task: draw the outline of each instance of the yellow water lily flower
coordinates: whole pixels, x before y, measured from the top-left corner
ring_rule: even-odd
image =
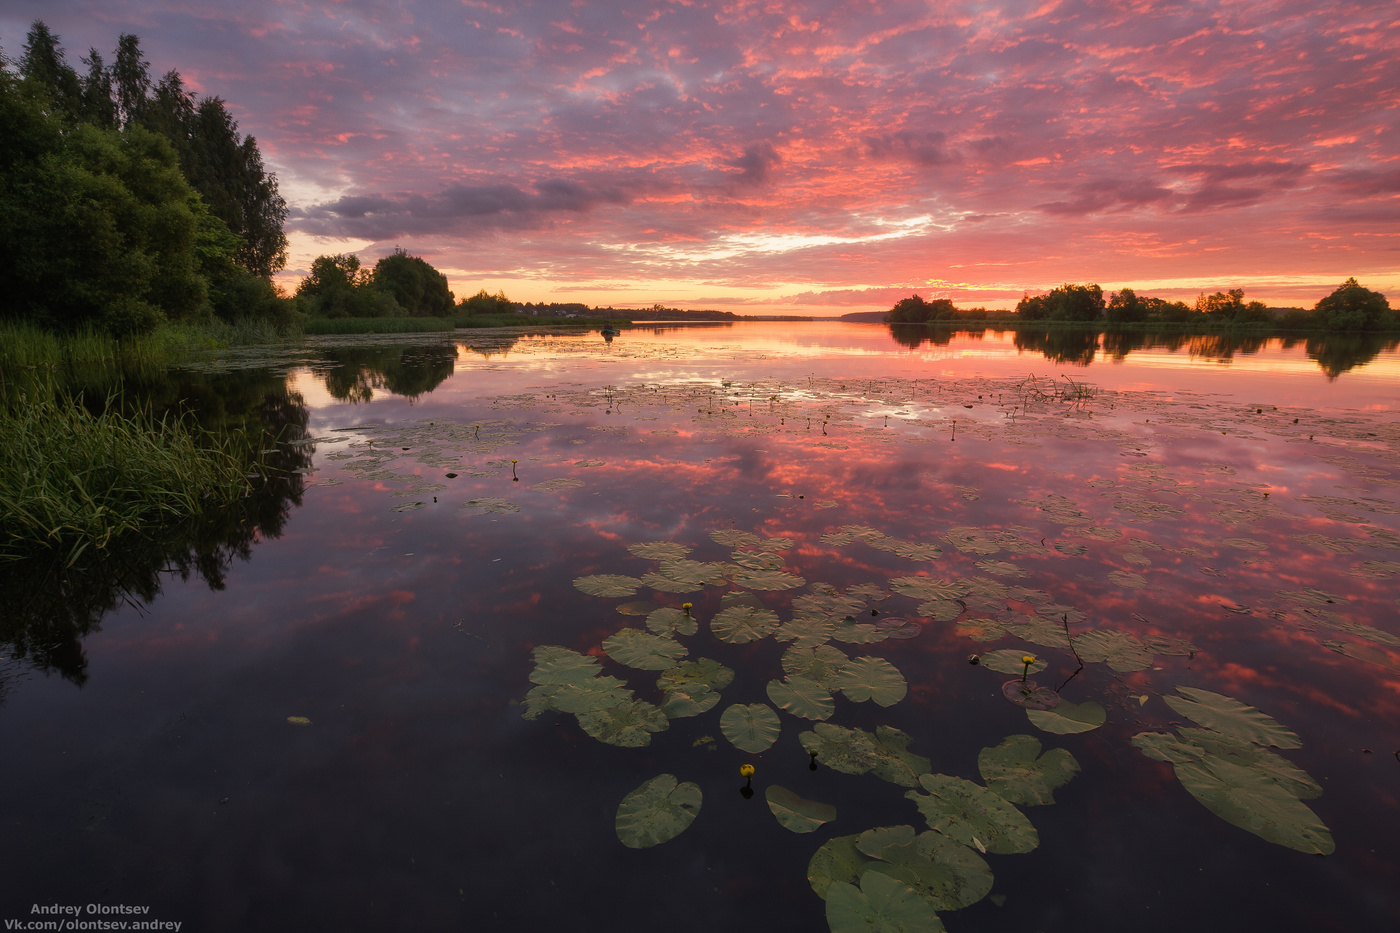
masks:
[[[1034,656],[1026,655],[1021,658],[1022,663],[1028,666],[1035,663],[1036,659]]]
[[[755,771],[754,766],[750,764],[742,764],[739,769],[740,775],[746,778],[751,778]]]

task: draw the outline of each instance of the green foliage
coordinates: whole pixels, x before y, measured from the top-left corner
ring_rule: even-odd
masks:
[[[122,413],[117,397],[109,397],[100,415],[91,413],[81,400],[50,392],[48,397],[16,399],[0,410],[0,526],[6,530],[0,541],[0,557],[14,558],[45,550],[61,553],[70,566],[88,549],[104,550],[126,536],[185,519],[243,496],[250,488],[245,474],[255,458],[245,436],[237,433],[219,441],[194,426],[188,417],[154,417],[149,410]]]
[[[447,278],[421,258],[408,256],[404,250],[397,250],[391,255],[380,259],[374,268],[371,278],[376,288],[393,296],[398,304],[409,316],[422,317],[447,315],[453,309],[453,294],[448,288]]]
[[[917,293],[908,298],[903,299],[896,303],[886,317],[888,323],[923,323],[934,321],[956,319],[958,312],[951,300],[945,299],[935,299],[927,302]]]
[[[778,716],[771,708],[763,704],[733,704],[721,715],[720,729],[736,748],[755,754],[763,752],[773,745],[781,731],[781,724]]]
[[[276,177],[264,172],[255,140],[241,137],[219,98],[199,100],[187,93],[174,70],[153,86],[137,37],[123,34],[110,70],[95,48],[84,58],[89,70],[81,77],[66,63],[60,42],[41,21],[30,30],[17,78],[7,71],[0,75],[0,114],[5,130],[0,146],[0,238],[13,247],[0,260],[0,314],[30,319],[62,331],[96,324],[121,337],[149,332],[163,320],[191,320],[213,310],[226,320],[248,315],[288,328],[294,317],[268,281],[257,283],[285,264],[285,204],[277,193]]]
[[[1101,287],[1096,284],[1084,285],[1064,284],[1041,296],[1025,295],[1015,309],[1022,320],[1039,320],[1089,322],[1103,318],[1105,304]]]
[[[699,787],[693,783],[678,784],[676,777],[670,774],[662,774],[648,781],[624,797],[616,813],[615,828],[620,841],[627,847],[636,849],[650,847],[669,841],[690,826],[701,808],[703,796]]]
[[[836,819],[836,808],[828,804],[806,799],[787,788],[777,785],[771,785],[765,789],[765,798],[771,811],[782,827],[796,833],[809,833],[826,823]]]
[[[460,300],[457,306],[459,314],[472,316],[479,315],[513,315],[515,311],[515,304],[502,291],[498,291],[496,295],[490,295],[484,288],[475,294]]]
[[[378,262],[373,271],[363,268],[359,257],[353,254],[323,255],[314,260],[308,274],[298,286],[297,299],[312,318],[402,318],[410,316],[443,321],[436,315],[452,311],[451,296],[445,277],[422,259],[397,251]],[[449,329],[451,325],[430,328]],[[406,327],[404,331],[424,328]]]
[[[1314,313],[1320,325],[1328,330],[1353,331],[1377,329],[1392,323],[1391,309],[1385,295],[1362,287],[1355,278],[1348,278],[1342,285],[1317,303]]]
[[[163,320],[194,317],[203,309],[209,285],[196,266],[195,245],[200,224],[198,196],[183,179],[168,144],[155,135],[136,127],[116,132],[82,124],[64,135],[50,135],[47,150],[8,164],[0,181],[0,238],[9,245],[0,259],[0,309],[12,316],[33,319],[55,329],[74,330],[95,323],[118,335],[146,333]]]

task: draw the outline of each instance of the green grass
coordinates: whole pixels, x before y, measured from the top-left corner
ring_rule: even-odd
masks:
[[[187,518],[244,496],[251,486],[246,474],[257,458],[244,433],[218,439],[194,425],[192,416],[156,418],[147,410],[123,414],[115,396],[110,396],[102,414],[91,414],[79,400],[51,390],[36,399],[16,395],[0,411],[0,558],[15,559],[46,551],[59,553],[70,566],[88,549],[104,550],[120,539]]]
[[[454,320],[450,318],[428,317],[383,317],[379,318],[309,318],[303,325],[305,335],[418,333],[450,331],[454,329]]]

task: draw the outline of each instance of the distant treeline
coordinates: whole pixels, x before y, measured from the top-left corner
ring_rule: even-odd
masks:
[[[1026,294],[1013,311],[978,308],[958,308],[948,299],[924,300],[918,293],[897,302],[882,318],[887,323],[917,323],[1004,322],[1009,324],[1046,322],[1204,326],[1209,328],[1245,326],[1291,330],[1318,330],[1348,332],[1391,330],[1400,326],[1384,295],[1363,287],[1353,278],[1349,278],[1310,310],[1299,308],[1271,308],[1258,301],[1245,302],[1243,289],[1199,295],[1194,304],[1138,295],[1132,288],[1124,288],[1105,297],[1100,285],[1065,284],[1037,297]]]
[[[191,95],[176,70],[154,80],[135,34],[120,36],[110,67],[95,47],[84,57],[81,75],[67,60],[58,38],[41,22],[33,23],[18,61],[0,55],[0,256],[0,316],[26,320],[60,332],[96,326],[118,335],[143,333],[166,321],[277,315],[286,310],[269,278],[286,263],[286,240],[281,227],[288,213],[274,175],[266,171],[255,138],[241,135],[222,98]]]

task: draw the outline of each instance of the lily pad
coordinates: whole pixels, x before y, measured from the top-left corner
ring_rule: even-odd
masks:
[[[526,696],[524,718],[532,721],[547,710],[554,710],[575,715],[627,702],[633,698],[633,691],[620,679],[608,676],[592,678],[581,683],[552,683],[535,686]]]
[[[659,707],[645,701],[632,699],[622,703],[594,709],[578,714],[577,719],[586,733],[604,743],[624,747],[642,747],[650,744],[652,733],[663,731],[669,728],[669,721]]]
[[[644,574],[640,583],[658,591],[676,593],[688,593],[698,591],[706,585],[724,583],[727,570],[726,565],[722,563],[693,561],[684,559],[662,561],[657,571]]]
[[[1200,802],[1219,817],[1268,841],[1310,854],[1330,854],[1336,849],[1330,831],[1307,805],[1259,770],[1241,766],[1219,758],[1209,757],[1201,761],[1173,764],[1176,775],[1186,789]]]
[[[1131,741],[1145,756],[1175,764],[1204,761],[1208,759],[1223,760],[1235,765],[1252,768],[1300,800],[1321,796],[1322,788],[1311,776],[1276,753],[1250,742],[1210,730],[1182,728],[1179,736],[1166,733],[1138,733]]]
[[[777,713],[765,704],[733,704],[722,714],[720,722],[721,731],[737,749],[755,754],[763,752],[774,744],[781,731],[781,724]]]
[[[732,548],[755,547],[764,540],[755,534],[734,529],[722,529],[710,532],[710,538],[720,545]]]
[[[639,629],[624,628],[608,638],[602,644],[603,650],[616,661],[627,666],[643,670],[664,670],[675,665],[677,660],[688,655],[688,649],[671,638],[650,634]]]
[[[1032,679],[1019,679],[1005,682],[1002,688],[1003,696],[1015,704],[1029,710],[1049,710],[1058,706],[1061,698],[1053,689],[1039,685]]]
[[[1193,687],[1177,686],[1177,690],[1182,696],[1164,695],[1163,699],[1179,714],[1207,728],[1259,744],[1285,748],[1301,748],[1301,739],[1293,732],[1259,710],[1226,696]]]
[[[765,570],[741,568],[733,573],[732,580],[735,585],[763,591],[778,591],[792,589],[806,584],[805,579],[798,575],[778,570]]]
[[[619,839],[627,847],[636,849],[647,848],[669,841],[688,828],[697,816],[702,804],[702,792],[695,783],[678,784],[673,774],[662,774],[646,782],[622,799],[615,818],[615,828]]]
[[[1062,699],[1053,709],[1045,710],[1027,709],[1027,715],[1032,724],[1043,731],[1054,734],[1075,734],[1091,731],[1103,725],[1106,720],[1106,712],[1103,706],[1093,700],[1080,704],[1074,704]]]
[[[848,661],[838,674],[838,687],[847,698],[856,702],[872,700],[880,706],[887,707],[902,700],[907,692],[907,683],[897,668],[887,660],[874,657],[861,657]]]
[[[891,636],[889,631],[871,623],[858,623],[849,618],[834,625],[832,631],[832,639],[850,644],[870,644],[882,642]]]
[[[601,597],[620,597],[633,595],[642,585],[642,581],[631,576],[608,574],[582,576],[573,581],[575,587],[586,594]]]
[[[849,661],[849,657],[834,647],[823,645],[811,648],[792,647],[785,652],[781,660],[784,672],[790,676],[801,676],[819,683],[829,691],[839,689],[839,676],[841,671]]]
[[[670,607],[662,607],[653,610],[647,614],[646,620],[648,629],[655,634],[665,636],[676,634],[688,636],[695,634],[698,629],[698,622],[694,617],[683,610]]]
[[[906,884],[877,871],[869,871],[861,879],[860,888],[845,882],[833,882],[828,889],[826,903],[826,917],[831,933],[939,933],[946,930],[931,906]]]
[[[732,670],[711,659],[700,658],[694,661],[688,661],[662,672],[658,679],[657,686],[666,695],[661,710],[670,719],[694,716],[707,711],[717,705],[720,698],[719,691],[732,682],[734,675]]]
[[[1107,574],[1107,579],[1117,586],[1127,589],[1142,589],[1148,585],[1146,578],[1139,574],[1126,571],[1113,571]]]
[[[1009,802],[1024,805],[1046,805],[1054,803],[1053,790],[1067,783],[1080,771],[1080,765],[1067,749],[1053,749],[1041,754],[1041,743],[1030,735],[1011,735],[997,746],[983,749],[978,758],[979,771],[988,787]]]
[[[872,773],[884,780],[906,787],[916,787],[920,776],[927,773],[930,768],[929,760],[906,750],[911,737],[897,728],[880,725],[874,734],[855,728],[848,728],[822,722],[798,736],[802,746],[809,754],[816,753],[817,760],[834,770],[855,775]]]
[[[708,689],[718,691],[728,686],[733,682],[735,674],[733,670],[715,660],[707,658],[698,658],[692,661],[686,661],[663,671],[657,681],[658,688],[665,692],[686,687],[703,686]]]
[[[736,551],[731,554],[731,559],[739,566],[747,570],[764,571],[781,571],[785,563],[783,558],[773,553],[761,551]]]
[[[558,646],[547,645],[536,647],[533,651],[535,666],[529,677],[530,681],[537,684],[579,683],[591,679],[602,671],[598,658],[580,653]]]
[[[912,789],[904,795],[916,804],[931,829],[982,852],[1009,854],[1033,851],[1039,844],[1038,832],[1018,808],[991,790],[961,778],[940,774],[923,774],[919,782],[926,794]]]
[[[998,649],[981,655],[981,666],[1002,673],[1020,675],[1027,671],[1026,665],[1022,663],[1022,658],[1028,656],[1035,658],[1027,673],[1037,673],[1046,669],[1048,663],[1034,652],[1017,649]]]
[[[1106,661],[1112,670],[1123,673],[1145,670],[1152,666],[1152,651],[1132,634],[1113,630],[1093,630],[1075,636],[1074,643],[1080,657],[1086,662],[1097,662]]]
[[[855,847],[859,835],[847,835],[830,838],[813,854],[808,866],[808,880],[816,894],[824,899],[833,881],[851,882],[857,880],[871,862]]]
[[[833,620],[809,615],[798,615],[778,628],[772,635],[776,641],[791,641],[794,646],[807,648],[819,646],[831,640],[836,629],[836,624]]]
[[[784,680],[773,680],[767,684],[767,695],[775,705],[795,716],[813,720],[825,720],[833,714],[835,707],[831,692],[815,681],[796,675],[791,675]]]
[[[628,548],[629,552],[644,559],[663,561],[682,559],[692,550],[687,546],[674,542],[664,541],[662,542],[648,542],[632,544]]]
[[[795,833],[810,833],[822,825],[835,819],[837,814],[836,808],[831,805],[805,799],[794,792],[779,785],[769,785],[765,791],[765,798],[771,811],[783,827]]]
[[[719,640],[732,644],[743,644],[759,640],[771,634],[778,628],[780,620],[777,614],[771,610],[738,605],[732,605],[719,611],[710,622],[710,630]]]
[[[916,835],[912,827],[904,826],[879,828],[862,833],[855,843],[860,852],[876,860],[866,866],[866,871],[883,873],[907,884],[936,910],[958,910],[977,902],[989,893],[993,884],[992,873],[986,861],[969,847],[931,830]]]
[[[942,622],[955,621],[966,609],[965,604],[959,599],[935,599],[920,604],[916,610],[917,614],[928,617],[936,621]]]

